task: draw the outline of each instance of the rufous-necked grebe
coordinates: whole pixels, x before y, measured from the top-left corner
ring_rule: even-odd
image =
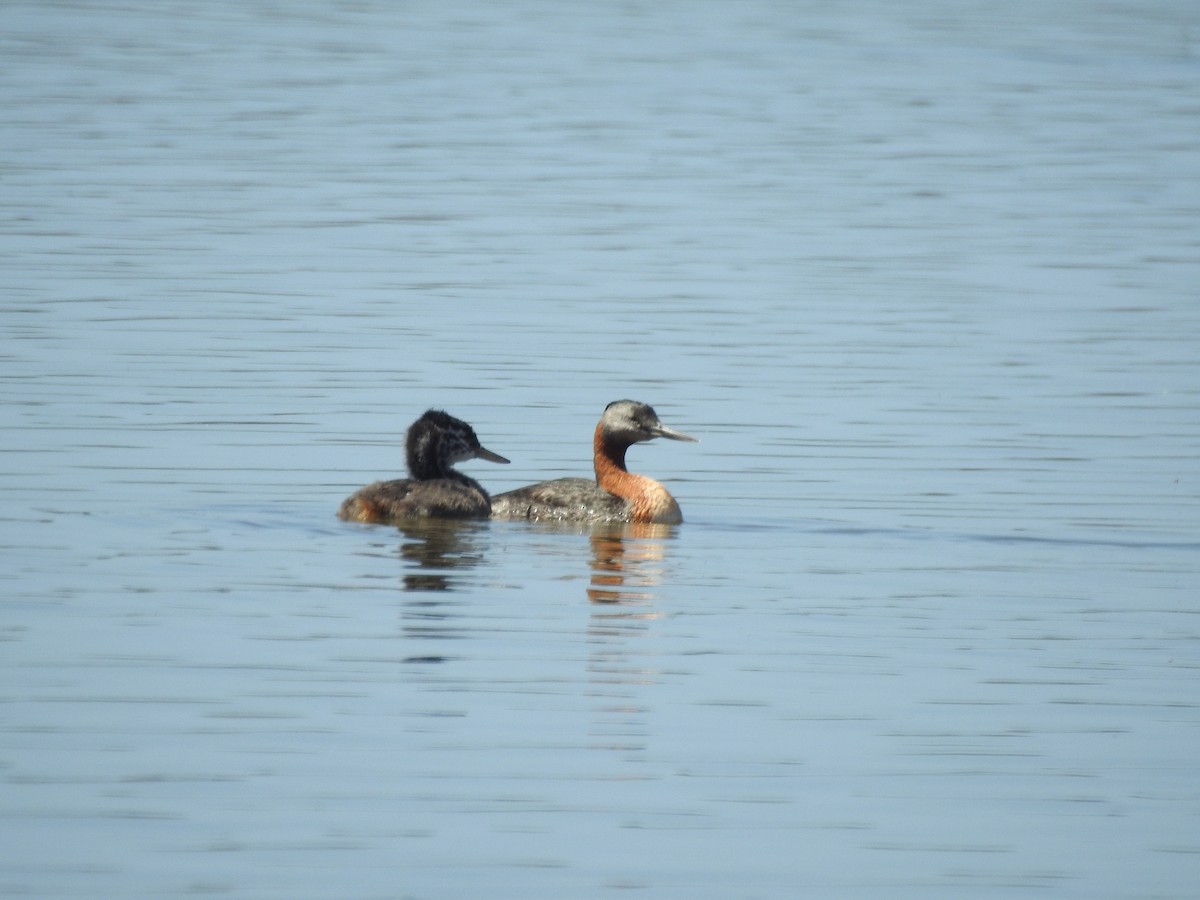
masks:
[[[593,440],[595,479],[565,478],[547,481],[500,494],[492,498],[492,517],[499,519],[527,519],[568,522],[639,522],[676,524],[683,521],[680,508],[665,486],[651,478],[629,472],[625,464],[625,453],[631,445],[660,437],[696,443],[696,438],[663,425],[654,410],[646,404],[630,400],[619,400],[608,405],[596,428]]]
[[[406,462],[411,478],[376,482],[361,489],[344,501],[338,511],[338,517],[347,520],[374,523],[413,518],[487,518],[491,509],[489,496],[477,482],[453,468],[455,463],[477,458],[499,463],[510,463],[507,459],[483,447],[470,425],[442,411],[430,409],[409,427],[406,437]]]

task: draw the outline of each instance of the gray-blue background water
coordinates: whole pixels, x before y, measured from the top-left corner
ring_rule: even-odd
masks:
[[[0,9],[0,323],[3,327],[0,722],[0,893],[44,897],[455,897],[470,896],[1187,898],[1200,882],[1200,577],[1200,11],[1193,2],[666,3],[5,3]],[[402,473],[402,432],[429,405],[463,416],[511,467],[467,466],[493,491],[590,469],[590,432],[606,402],[639,398],[703,443],[637,446],[631,465],[668,483],[688,521],[676,530],[589,535],[512,523],[400,529],[339,523],[336,505],[361,483]]]

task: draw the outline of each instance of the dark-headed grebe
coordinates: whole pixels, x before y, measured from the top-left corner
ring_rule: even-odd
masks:
[[[508,459],[482,447],[473,429],[466,423],[442,411],[430,409],[411,425],[406,436],[406,462],[411,478],[377,482],[364,487],[343,502],[338,512],[340,519],[372,523],[412,518],[434,517],[449,518],[487,518],[491,509],[489,496],[477,482],[453,468],[455,463],[477,458],[499,463],[509,463]]]
[[[596,428],[594,436],[594,464],[596,479],[568,478],[547,481],[503,493],[492,498],[492,517],[500,519],[529,519],[568,522],[646,522],[676,524],[683,521],[680,508],[665,486],[651,478],[628,472],[625,463],[626,451],[631,445],[660,437],[695,443],[697,439],[663,425],[652,407],[636,401],[620,400],[609,404]]]

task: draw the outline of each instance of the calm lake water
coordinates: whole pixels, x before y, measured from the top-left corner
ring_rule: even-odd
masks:
[[[1193,898],[1200,879],[1200,13],[1194,0],[963,2],[302,3],[38,2],[0,6],[0,323],[4,330],[0,532],[0,895],[44,897],[902,897]],[[631,450],[630,465],[669,484],[687,518],[681,527],[589,533],[505,522],[375,528],[336,521],[337,503],[362,483],[401,474],[403,430],[430,405],[465,418],[512,466],[466,465],[492,491],[590,470],[590,432],[607,401],[639,398],[701,444],[654,443]]]

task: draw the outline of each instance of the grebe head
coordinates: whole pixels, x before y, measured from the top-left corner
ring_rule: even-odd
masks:
[[[410,426],[406,438],[406,458],[409,471],[415,480],[425,480],[452,477],[450,470],[455,463],[477,458],[497,463],[508,464],[509,460],[483,447],[469,424],[442,411],[430,409]]]
[[[696,438],[664,425],[659,419],[653,408],[644,403],[630,400],[619,400],[608,404],[600,420],[599,429],[605,440],[627,445],[635,443],[648,441],[661,437],[679,441],[698,442]]]

